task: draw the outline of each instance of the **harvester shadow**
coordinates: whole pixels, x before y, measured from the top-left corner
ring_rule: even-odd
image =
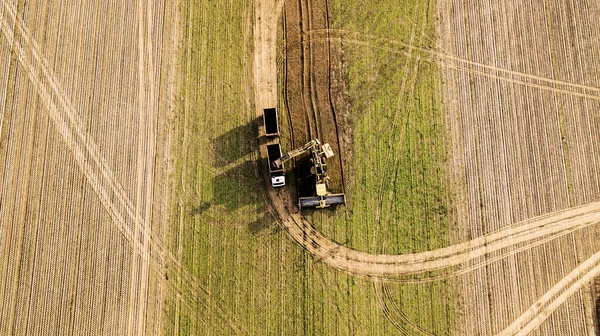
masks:
[[[260,181],[257,181],[255,171],[255,164],[250,160],[246,160],[215,176],[212,181],[213,195],[212,205],[223,205],[225,209],[229,212],[258,202],[260,198],[260,194],[258,191]]]
[[[212,178],[212,199],[204,202],[192,203],[187,214],[193,217],[205,217],[210,222],[224,226],[245,226],[253,235],[260,235],[279,229],[275,219],[268,209],[263,199],[262,189],[264,189],[262,171],[265,160],[253,161],[249,154],[257,150],[258,140],[258,127],[262,122],[262,118],[258,117],[246,124],[236,127],[213,139],[211,145],[214,156],[213,168],[219,173]]]
[[[258,236],[259,235],[276,233],[280,231],[280,226],[276,224],[276,220],[272,213],[268,212],[269,211],[264,211],[258,218],[257,220],[252,222],[248,224],[248,228],[250,232],[254,235]]]
[[[214,176],[212,180],[212,199],[201,203],[192,204],[188,214],[193,217],[205,217],[207,222],[222,226],[246,227],[252,235],[261,235],[276,232],[279,227],[273,215],[269,212],[266,204],[263,199],[262,187],[263,178],[257,175],[257,169],[262,169],[262,162],[255,162],[251,160],[245,160],[238,164],[234,164],[228,169]]]
[[[211,145],[215,159],[214,164],[215,168],[219,168],[224,167],[237,161],[248,155],[254,150],[258,136],[258,127],[262,120],[259,116],[246,124],[238,126],[211,140]]]

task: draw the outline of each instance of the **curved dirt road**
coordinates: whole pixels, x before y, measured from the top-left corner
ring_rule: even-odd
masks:
[[[534,218],[528,220],[466,242],[435,250],[417,253],[398,255],[376,254],[355,250],[339,244],[322,235],[312,227],[312,225],[298,214],[279,213],[283,226],[291,237],[310,253],[314,255],[322,262],[336,268],[355,274],[387,280],[400,279],[404,276],[410,276],[464,265],[468,267],[468,263],[481,257],[524,242],[532,242],[527,249],[539,244],[535,239],[540,239],[544,242],[600,222],[600,201],[583,206],[572,208]],[[473,266],[481,267],[502,257],[516,253],[512,250],[498,257],[492,258],[485,262]],[[439,277],[428,275],[408,281],[429,281]],[[448,276],[459,274],[463,271],[459,269]]]

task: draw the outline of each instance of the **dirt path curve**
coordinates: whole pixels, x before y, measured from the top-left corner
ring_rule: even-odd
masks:
[[[322,235],[313,228],[310,223],[297,214],[279,213],[283,226],[293,239],[322,262],[331,266],[354,274],[387,280],[400,280],[407,276],[421,275],[420,279],[413,279],[408,281],[428,281],[438,279],[438,275],[430,276],[427,272],[446,270],[456,266],[463,266],[471,270],[475,268],[484,266],[503,257],[517,253],[513,251],[502,251],[506,248],[529,242],[526,248],[530,248],[538,245],[538,240],[547,241],[600,222],[600,202],[595,202],[587,205],[568,209],[533,218],[466,242],[435,250],[417,253],[399,255],[373,254],[362,251],[358,251],[339,244]],[[492,258],[485,263],[469,264],[481,257],[500,251],[500,256]],[[448,273],[446,277],[462,273],[464,270],[459,269]]]

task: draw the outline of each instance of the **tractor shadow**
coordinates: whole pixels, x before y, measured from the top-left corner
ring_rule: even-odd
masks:
[[[214,167],[219,168],[224,167],[237,161],[250,154],[257,147],[258,131],[258,127],[262,122],[262,118],[258,117],[246,124],[238,126],[211,140],[211,147],[213,151],[214,159]]]
[[[258,149],[258,128],[263,118],[256,118],[245,125],[239,126],[213,139],[211,144],[214,155],[213,169],[218,173],[211,180],[212,196],[210,200],[202,202],[189,202],[188,215],[192,217],[199,218],[215,225],[235,227],[245,227],[254,235],[265,234],[279,228],[274,217],[269,211],[264,198],[266,193],[264,184],[267,164],[265,158],[254,162],[250,154]]]
[[[253,235],[261,235],[278,228],[274,217],[269,211],[263,197],[262,184],[263,178],[257,175],[256,169],[262,169],[261,163],[248,160],[234,166],[215,176],[212,180],[212,200],[196,204],[191,207],[188,214],[193,217],[200,217],[219,226],[246,227]]]

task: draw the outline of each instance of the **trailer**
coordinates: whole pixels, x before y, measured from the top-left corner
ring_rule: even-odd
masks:
[[[263,119],[265,130],[265,135],[268,137],[277,137],[280,135],[279,130],[277,108],[265,108],[263,111]]]
[[[284,168],[283,164],[277,165],[272,164],[282,156],[281,147],[279,143],[273,143],[267,145],[268,158],[268,162],[271,180],[272,187],[277,188],[285,186],[285,175]]]

